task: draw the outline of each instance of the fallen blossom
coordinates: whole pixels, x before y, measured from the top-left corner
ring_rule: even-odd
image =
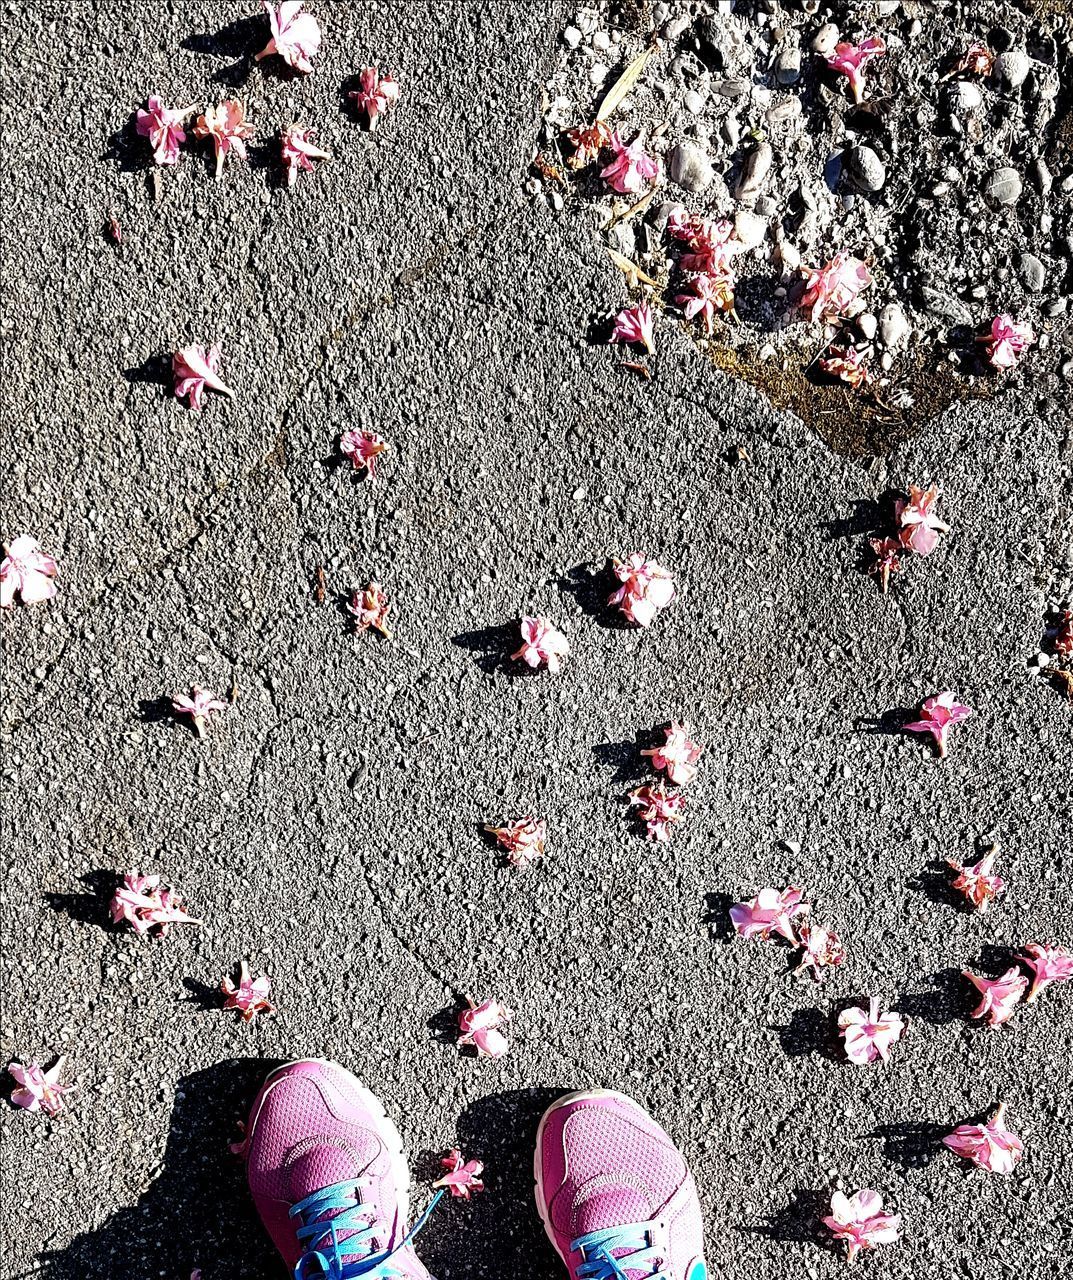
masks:
[[[617,314],[610,342],[643,345],[650,354],[654,354],[654,318],[651,306],[644,302],[629,305]]]
[[[165,108],[158,96],[149,96],[147,110],[139,109],[136,118],[136,131],[139,136],[148,137],[151,143],[155,162],[162,166],[179,164],[179,146],[187,139],[183,124],[186,117],[197,108],[192,105],[179,109]]]
[[[871,379],[871,375],[866,365],[864,352],[854,347],[838,347],[832,346],[829,354],[818,361],[819,367],[830,376],[836,377],[854,389],[867,385]]]
[[[675,300],[681,307],[687,319],[691,320],[700,316],[704,323],[706,332],[711,337],[715,312],[730,313],[735,309],[734,280],[730,274],[699,274],[690,281],[687,287],[691,292],[676,295]]]
[[[313,70],[311,60],[318,52],[322,37],[318,22],[312,14],[301,12],[304,0],[283,0],[277,7],[268,0],[263,0],[264,8],[268,16],[271,32],[271,38],[265,48],[254,57],[258,61],[274,54],[278,55],[292,68],[305,74]]]
[[[122,229],[118,219],[114,214],[109,214],[106,224],[108,236],[116,246],[122,245]]]
[[[821,981],[825,975],[824,970],[843,965],[845,958],[845,947],[837,933],[820,924],[806,920],[798,928],[797,941],[803,948],[799,964],[793,973],[798,974],[808,970],[814,980]]]
[[[614,156],[613,161],[600,171],[600,175],[614,191],[620,194],[635,194],[657,179],[661,170],[660,161],[646,152],[640,136],[627,146],[622,140],[616,129],[611,135],[607,144]]]
[[[1028,981],[1016,967],[1010,967],[1000,978],[992,980],[963,971],[963,977],[973,984],[981,996],[980,1004],[968,1015],[974,1019],[987,1018],[989,1027],[996,1028],[1009,1021],[1028,988]]]
[[[672,238],[685,244],[689,251],[680,258],[679,265],[684,272],[725,276],[733,283],[732,258],[746,248],[736,237],[733,223],[727,219],[710,219],[676,210],[668,218],[667,229]]]
[[[196,685],[192,687],[190,696],[174,695],[171,700],[173,711],[178,715],[190,715],[194,730],[198,737],[205,737],[210,717],[219,712],[227,709],[228,703],[222,700],[210,691]]]
[[[841,250],[821,268],[801,267],[808,283],[799,304],[802,309],[809,310],[813,321],[831,318],[841,319],[855,314],[863,305],[857,295],[872,282],[871,272],[863,261]]]
[[[941,496],[941,489],[933,483],[926,490],[916,485],[910,485],[908,498],[898,498],[895,503],[894,513],[899,539],[904,547],[918,554],[926,556],[932,553],[938,545],[939,535],[950,532],[950,527],[936,515],[935,509]]]
[[[217,179],[221,176],[224,162],[228,154],[233,153],[244,159],[246,158],[246,140],[254,134],[254,124],[246,118],[244,105],[237,99],[226,99],[214,107],[209,108],[198,118],[193,132],[196,138],[211,138],[215,150],[216,164],[215,175]]]
[[[360,633],[372,628],[386,638],[391,638],[392,633],[387,627],[386,622],[391,606],[381,585],[371,581],[362,591],[355,593],[346,608],[355,620],[354,625],[356,632]]]
[[[957,702],[955,694],[951,691],[944,691],[925,700],[921,708],[921,718],[903,725],[902,729],[906,732],[931,734],[937,744],[939,756],[944,758],[947,754],[947,736],[951,727],[969,718],[973,713],[969,706]]]
[[[610,146],[612,135],[611,127],[604,121],[596,121],[592,126],[578,126],[567,131],[566,137],[575,150],[567,162],[574,169],[579,169],[593,162],[598,158],[600,150]]]
[[[247,961],[243,959],[240,964],[240,977],[236,985],[228,975],[222,979],[220,988],[226,999],[223,1008],[227,1010],[235,1009],[239,1011],[244,1022],[249,1023],[259,1014],[271,1014],[275,1012],[274,1006],[267,1000],[271,990],[271,981],[266,975],[252,980]]]
[[[1073,656],[1073,611],[1066,609],[1059,613],[1056,625],[1049,632],[1051,642],[1056,653],[1063,656]]]
[[[12,607],[17,593],[24,605],[43,602],[57,595],[57,588],[53,580],[59,571],[54,558],[43,551],[36,539],[24,533],[14,538],[10,544],[4,544],[4,558],[0,563],[0,608]]]
[[[641,552],[630,554],[624,562],[613,557],[611,564],[612,572],[622,585],[609,597],[608,605],[616,605],[630,622],[642,627],[649,627],[657,612],[671,604],[675,594],[675,584],[671,572],[654,560],[648,560]]]
[[[313,159],[330,159],[330,154],[315,145],[312,140],[316,130],[293,123],[281,132],[281,154],[283,162],[287,167],[287,187],[293,186],[301,169],[310,172],[314,171]]]
[[[829,69],[839,72],[849,79],[854,101],[859,104],[863,99],[864,79],[864,68],[869,59],[886,53],[886,47],[880,36],[871,36],[855,44],[845,41],[837,43],[832,54],[825,59]]]
[[[386,452],[388,448],[386,441],[379,435],[362,429],[351,429],[343,433],[340,439],[340,450],[351,462],[355,470],[366,469],[369,479],[375,478],[377,465],[376,459]]]
[[[1005,892],[1005,881],[1000,877],[991,873],[997,854],[997,848],[993,847],[975,864],[962,865],[952,860],[947,860],[948,867],[957,873],[952,883],[952,887],[963,895],[966,900],[976,912],[985,912],[991,903]]]
[[[672,825],[683,821],[686,796],[682,791],[668,792],[662,782],[655,785],[644,785],[632,791],[628,802],[639,809],[638,817],[645,824],[648,837],[660,843],[669,843]]]
[[[77,1085],[63,1085],[58,1082],[65,1063],[65,1057],[61,1056],[47,1072],[36,1060],[28,1064],[12,1063],[6,1069],[18,1086],[11,1091],[10,1100],[14,1106],[30,1111],[42,1111],[53,1119],[65,1109],[64,1096],[77,1090]]]
[[[484,830],[495,837],[500,847],[505,851],[510,865],[520,870],[528,869],[535,861],[545,856],[547,834],[545,820],[527,816],[501,827],[485,826]]]
[[[654,768],[665,773],[668,779],[676,785],[683,786],[693,781],[698,772],[696,764],[704,749],[689,738],[688,727],[675,721],[665,728],[665,742],[659,746],[643,750],[640,755],[650,758]]]
[[[943,1144],[956,1154],[989,1172],[1009,1176],[1024,1154],[1024,1142],[1006,1127],[1004,1118],[1007,1104],[1003,1103],[998,1106],[992,1119],[984,1125],[963,1124],[942,1139]]]
[[[900,1015],[894,1012],[881,1012],[879,997],[870,997],[868,1010],[853,1006],[844,1010],[839,1014],[838,1023],[848,1060],[858,1065],[866,1065],[878,1060],[888,1062],[893,1045],[904,1035],[905,1025]]]
[[[454,1197],[469,1199],[472,1194],[485,1190],[481,1177],[484,1167],[482,1162],[475,1160],[465,1160],[459,1149],[452,1149],[441,1161],[441,1165],[447,1170],[446,1174],[432,1184],[433,1189],[445,1189]]]
[[[217,373],[221,354],[220,347],[214,344],[207,349],[197,344],[192,344],[173,354],[172,369],[174,380],[174,394],[180,399],[189,395],[189,405],[192,410],[201,411],[205,387],[209,388],[229,397],[233,397],[235,393],[222,380]]]
[[[467,997],[469,1007],[458,1014],[458,1022],[460,1034],[458,1042],[460,1046],[472,1046],[476,1051],[477,1056],[495,1059],[503,1056],[509,1048],[509,1041],[503,1027],[513,1016],[510,1008],[491,998],[479,1004]]]
[[[1032,971],[1033,977],[1031,986],[1025,998],[1026,1003],[1034,1000],[1037,995],[1049,985],[1055,982],[1067,981],[1073,978],[1073,953],[1061,947],[1044,945],[1033,943],[1022,948],[1021,962]]]
[[[1009,314],[1002,314],[995,317],[992,322],[989,335],[976,339],[985,346],[987,359],[994,368],[1001,370],[1012,368],[1017,362],[1021,354],[1037,340],[1030,324],[1017,322]]]
[[[160,876],[142,876],[135,870],[125,874],[121,885],[116,891],[110,903],[110,910],[113,923],[124,921],[130,924],[138,935],[145,935],[155,928],[159,930],[158,936],[164,938],[172,924],[185,923],[200,925],[201,921],[192,917],[179,907],[180,898],[171,888],[161,887]]]
[[[993,69],[995,56],[983,41],[973,41],[957,61],[950,74],[966,73],[984,76],[990,75]]]
[[[543,616],[525,616],[520,619],[520,630],[522,641],[520,648],[510,655],[511,660],[521,660],[534,669],[546,664],[549,673],[556,675],[561,669],[561,660],[569,655],[570,649],[568,639]]]
[[[822,1220],[836,1239],[847,1243],[847,1263],[853,1263],[859,1253],[874,1249],[882,1244],[896,1242],[900,1237],[901,1215],[883,1213],[883,1199],[873,1190],[863,1189],[848,1198],[841,1190],[834,1192],[831,1199],[831,1214]]]
[[[802,891],[793,885],[781,891],[770,887],[761,889],[754,899],[732,905],[729,913],[736,935],[746,938],[768,939],[774,931],[795,946],[800,942],[793,923],[797,917],[806,916],[810,909],[809,905],[802,902]]]
[[[400,85],[391,75],[379,76],[378,67],[372,66],[362,70],[359,77],[359,89],[348,92],[348,98],[355,103],[356,109],[366,114],[370,131],[376,130],[380,116],[396,106],[400,93]]]
[[[892,537],[870,538],[869,543],[875,559],[869,569],[869,573],[879,573],[882,593],[887,594],[891,575],[900,572],[902,567],[900,555],[904,548],[900,540]]]

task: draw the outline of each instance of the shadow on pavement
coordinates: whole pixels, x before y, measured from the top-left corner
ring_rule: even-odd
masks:
[[[654,782],[659,779],[648,758],[642,755],[642,751],[660,745],[665,739],[665,729],[669,727],[669,722],[664,722],[656,728],[638,729],[633,740],[623,740],[615,742],[599,743],[593,746],[593,754],[601,765],[614,768],[612,782],[624,784],[647,779]]]
[[[452,637],[452,644],[476,654],[475,665],[486,674],[502,673],[514,678],[538,677],[541,669],[531,668],[521,661],[511,659],[510,654],[517,650],[521,642],[518,622],[514,621],[463,633]]]
[[[823,1217],[830,1213],[830,1192],[816,1189],[800,1189],[795,1191],[789,1203],[758,1224],[739,1228],[746,1233],[764,1236],[782,1243],[812,1243],[831,1251],[834,1244],[822,1222]]]
[[[45,894],[45,901],[52,910],[66,915],[78,923],[90,925],[112,932],[120,932],[111,920],[109,904],[120,883],[120,877],[116,872],[102,868],[97,868],[79,877],[80,883],[85,886],[85,893],[60,893],[52,892]]]
[[[963,1019],[970,1006],[967,994],[970,988],[958,969],[949,967],[929,975],[930,980],[934,985],[934,989],[904,993],[894,1005],[895,1010],[911,1019],[917,1019],[935,1026],[941,1026]]]
[[[789,1024],[772,1026],[778,1035],[782,1049],[790,1057],[802,1057],[814,1054],[831,1061],[845,1061],[845,1057],[837,1031],[837,1014],[818,1007],[795,1010],[791,1015]],[[858,1001],[849,1000],[845,1005],[853,1005]]]
[[[564,594],[573,596],[584,613],[605,629],[631,631],[638,629],[609,600],[620,584],[605,562],[598,563],[588,562],[573,567],[562,577],[557,580],[557,585]]]
[[[880,1124],[871,1136],[882,1139],[884,1157],[905,1169],[925,1168],[942,1150],[941,1139],[949,1132],[951,1127],[928,1121],[910,1121],[890,1124]]]

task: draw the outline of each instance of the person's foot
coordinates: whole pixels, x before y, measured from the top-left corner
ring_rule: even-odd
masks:
[[[244,1143],[249,1186],[262,1222],[282,1256],[298,1277],[313,1277],[430,1280],[407,1239],[409,1176],[400,1136],[375,1096],[340,1065],[322,1060],[302,1060],[282,1066],[268,1076],[252,1107]]]
[[[701,1212],[694,1182],[684,1159],[666,1133],[640,1106],[624,1095],[603,1089],[566,1095],[545,1112],[538,1128],[534,1164],[536,1203],[548,1235],[573,1280],[706,1280]]]

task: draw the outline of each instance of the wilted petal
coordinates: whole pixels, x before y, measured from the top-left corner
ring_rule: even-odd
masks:
[[[1029,324],[1016,321],[1007,313],[995,317],[988,335],[977,340],[985,345],[987,358],[993,367],[1000,370],[1008,369],[1014,366],[1021,355],[1036,339],[1033,329]]]
[[[521,647],[510,655],[511,659],[523,661],[534,670],[544,664],[552,675],[559,674],[562,659],[569,655],[570,649],[566,637],[544,616],[527,616],[520,619]]]
[[[347,606],[348,612],[353,616],[355,630],[360,633],[373,628],[386,638],[391,638],[392,634],[387,626],[387,619],[391,606],[380,584],[372,581],[362,592],[356,592]]]
[[[645,826],[649,838],[661,843],[669,843],[672,827],[683,820],[686,803],[686,794],[679,791],[668,792],[662,782],[654,786],[645,785],[630,792],[629,804],[638,808],[638,817]]]
[[[313,160],[330,158],[329,154],[315,145],[312,140],[315,135],[315,129],[293,124],[281,132],[281,158],[287,169],[287,185],[293,186],[301,169],[312,173],[314,169]]]
[[[925,700],[921,708],[921,719],[903,724],[902,729],[906,732],[931,734],[937,745],[940,758],[947,755],[947,736],[950,728],[970,717],[973,713],[971,708],[958,702],[953,691],[944,691]]]
[[[729,913],[736,935],[747,938],[758,937],[762,939],[768,939],[773,932],[795,945],[800,942],[793,921],[808,914],[810,906],[802,901],[802,891],[793,885],[781,891],[770,887],[761,889],[754,899],[732,905]]]
[[[969,1014],[973,1019],[987,1018],[989,1027],[996,1028],[1009,1021],[1028,989],[1028,981],[1015,967],[1011,967],[1000,978],[992,980],[963,971],[963,976],[974,985],[981,997],[980,1004]]]
[[[841,319],[855,314],[863,305],[858,299],[858,294],[871,283],[872,277],[867,265],[861,260],[845,252],[838,252],[827,264],[819,268],[801,268],[807,279],[807,286],[799,305],[810,312],[813,320]]]
[[[318,52],[322,38],[319,24],[313,15],[302,12],[304,0],[285,0],[277,6],[267,0],[262,0],[269,19],[272,37],[263,50],[254,57],[257,61],[277,53],[289,66],[306,74],[312,71],[312,59]]]
[[[664,731],[665,741],[661,746],[642,750],[641,755],[650,758],[654,768],[665,773],[670,781],[676,785],[686,785],[697,776],[697,763],[704,749],[689,737],[688,726],[673,721]]]
[[[613,159],[601,172],[601,176],[616,193],[623,194],[635,194],[657,179],[661,170],[660,161],[646,152],[639,136],[627,147],[616,130],[612,132],[607,144],[613,153]]]
[[[142,877],[136,870],[126,873],[109,906],[113,923],[125,922],[130,924],[138,935],[146,935],[155,928],[162,939],[173,924],[182,923],[200,925],[201,921],[191,916],[180,908],[178,895],[172,890],[161,886],[159,877]]]
[[[509,1041],[502,1027],[513,1017],[511,1010],[499,1002],[491,999],[478,1003],[468,997],[468,1008],[458,1014],[459,1032],[459,1045],[473,1047],[479,1057],[499,1058],[509,1050]]]
[[[220,360],[220,347],[215,344],[207,349],[197,344],[191,344],[175,353],[172,358],[172,368],[174,380],[174,391],[177,398],[189,397],[190,408],[201,410],[204,391],[206,387],[232,398],[235,393],[222,381],[217,372]]]
[[[240,962],[240,976],[237,984],[232,981],[230,977],[225,976],[221,982],[221,991],[226,996],[224,1010],[239,1010],[244,1022],[251,1022],[258,1013],[270,1014],[276,1011],[268,999],[271,989],[271,983],[266,975],[253,980],[246,959]]]
[[[545,820],[528,816],[499,828],[486,826],[485,831],[495,837],[500,847],[505,851],[510,865],[520,870],[525,870],[539,859],[545,857],[546,845],[546,825]]]
[[[1024,946],[1021,962],[1030,969],[1033,975],[1031,987],[1025,998],[1026,1002],[1034,1000],[1039,993],[1049,985],[1055,982],[1069,981],[1073,976],[1073,953],[1061,947],[1033,943]]]
[[[400,88],[397,82],[389,75],[380,77],[377,66],[364,68],[359,77],[359,89],[349,92],[348,98],[355,103],[356,109],[366,114],[370,131],[375,131],[380,116],[395,106],[399,98]]]
[[[985,1125],[968,1124],[960,1126],[942,1140],[944,1144],[957,1155],[988,1171],[1002,1175],[1010,1174],[1024,1154],[1024,1142],[1006,1127],[1004,1120],[1005,1104],[1000,1104],[993,1118]]]
[[[194,110],[193,106],[177,109],[165,108],[159,96],[149,96],[147,110],[138,110],[136,121],[136,131],[141,136],[150,138],[155,162],[161,166],[174,165],[180,161],[179,149],[186,137],[183,125],[185,118]]]
[[[351,462],[355,470],[366,469],[370,480],[375,477],[378,459],[389,447],[384,439],[377,434],[361,429],[352,429],[343,433],[340,439],[340,450]]]
[[[837,1020],[848,1060],[858,1065],[866,1065],[876,1060],[888,1061],[893,1046],[904,1033],[904,1022],[899,1014],[892,1012],[881,1012],[880,1002],[877,997],[871,997],[868,1010],[855,1007],[844,1009]]]
[[[0,565],[0,607],[11,607],[17,594],[25,605],[42,602],[55,596],[58,591],[53,580],[59,571],[55,559],[43,551],[36,539],[23,533],[4,546],[4,557]]]
[[[228,708],[228,704],[210,691],[196,685],[192,687],[190,696],[176,694],[171,698],[172,709],[176,715],[186,715],[190,717],[195,731],[200,738],[204,736],[212,716]]]
[[[27,1064],[11,1063],[7,1069],[17,1086],[10,1094],[12,1105],[30,1111],[41,1111],[53,1118],[61,1113],[65,1107],[64,1097],[77,1089],[77,1085],[63,1085],[58,1082],[65,1063],[65,1057],[61,1056],[46,1072],[36,1060]]]
[[[850,1197],[839,1191],[834,1192],[831,1201],[831,1214],[822,1220],[837,1240],[845,1241],[847,1245],[847,1261],[852,1263],[860,1252],[873,1249],[884,1243],[893,1243],[900,1237],[901,1216],[884,1213],[882,1199],[875,1191],[862,1190]]]
[[[826,58],[827,66],[831,69],[839,72],[849,79],[854,99],[859,104],[863,99],[864,76],[864,67],[870,59],[886,52],[885,44],[879,36],[872,36],[855,44],[844,42],[836,44],[834,52]]]
[[[927,490],[915,485],[910,486],[908,499],[898,498],[895,504],[895,519],[902,546],[918,554],[929,555],[939,543],[939,535],[950,532],[949,526],[937,516],[935,509],[942,491],[933,483]]]
[[[474,1160],[465,1160],[459,1149],[452,1149],[440,1162],[447,1171],[445,1175],[431,1185],[434,1189],[447,1189],[452,1196],[467,1199],[473,1194],[484,1190],[484,1184],[481,1178],[484,1166],[481,1162]]]
[[[244,159],[246,155],[246,142],[254,133],[254,124],[246,119],[244,106],[239,99],[226,99],[214,107],[208,108],[198,119],[194,128],[194,136],[200,139],[211,138],[214,147],[216,159],[216,178],[220,177],[225,158],[232,153]]]
[[[975,864],[963,865],[951,860],[947,860],[947,865],[957,873],[952,883],[952,887],[963,895],[966,900],[973,909],[980,912],[986,911],[990,904],[1005,892],[1005,881],[1000,877],[991,873],[998,851],[993,848]]]
[[[650,354],[654,352],[654,321],[652,309],[648,303],[642,302],[625,307],[616,317],[611,337],[611,342],[638,345],[643,345]]]

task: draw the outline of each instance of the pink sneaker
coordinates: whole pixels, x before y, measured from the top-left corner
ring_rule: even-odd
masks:
[[[537,1207],[550,1240],[574,1280],[706,1280],[701,1213],[694,1181],[684,1160],[666,1133],[640,1106],[622,1094],[602,1089],[570,1094],[556,1102],[543,1116],[537,1132],[534,1168]]]
[[[290,1063],[270,1073],[252,1107],[244,1146],[249,1186],[265,1228],[297,1279],[349,1280],[353,1278],[431,1280],[409,1242],[423,1220],[407,1235],[409,1174],[400,1136],[377,1099],[352,1075],[334,1062],[312,1059]]]

